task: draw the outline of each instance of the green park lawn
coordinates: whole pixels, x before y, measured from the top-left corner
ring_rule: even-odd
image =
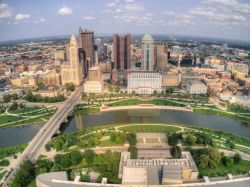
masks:
[[[150,104],[166,106],[186,106],[186,104],[181,104],[177,103],[174,101],[167,100],[157,99],[146,101],[135,99],[127,99],[129,100],[124,100],[115,102],[107,105],[110,106],[128,106],[133,105],[146,104]]]
[[[42,107],[24,107],[24,108],[17,110],[9,111],[9,113],[18,114],[23,113],[27,113],[35,111],[44,108]]]
[[[1,170],[0,173],[0,180],[1,180],[7,171],[5,170]]]
[[[130,125],[132,126],[127,126],[119,127],[118,130],[129,132],[136,133],[167,133],[171,133],[176,132],[181,130],[181,128],[172,126],[164,125]]]
[[[115,142],[110,141],[110,139],[106,139],[108,140],[103,140],[99,142],[101,143],[97,146],[104,147],[117,146],[123,145],[124,144],[119,144]]]
[[[12,156],[18,153],[23,151],[26,147],[28,145],[24,144],[20,144],[22,145],[19,145],[11,147],[4,148],[0,148],[0,160],[5,158],[8,157]]]
[[[75,113],[77,114],[88,113],[96,113],[100,112],[100,108],[88,108],[90,107],[86,108],[83,108],[79,106],[75,109]]]
[[[13,122],[24,119],[23,117],[19,116],[4,115],[1,115],[0,118],[0,128],[2,123],[3,124]]]
[[[199,168],[199,174],[202,176],[207,176],[211,177],[220,176],[224,176],[229,173],[234,175],[239,174],[246,173],[250,171],[250,161],[242,160],[241,160],[239,164],[234,164],[231,166],[226,166],[221,163],[215,168]]]

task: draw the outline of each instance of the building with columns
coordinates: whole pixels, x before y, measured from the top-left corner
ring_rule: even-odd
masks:
[[[153,71],[149,72],[145,72],[137,71],[139,72],[134,72],[128,73],[128,84],[127,89],[129,93],[132,93],[133,91],[138,94],[149,95],[147,94],[152,94],[156,91],[157,92],[161,92],[162,82],[162,75],[158,73]]]
[[[155,69],[155,65],[154,50],[154,41],[151,35],[145,34],[142,40],[142,63],[141,67],[143,71],[153,71]]]
[[[83,71],[82,65],[79,61],[78,45],[76,37],[73,34],[70,41],[70,46],[69,50],[70,59],[69,64],[63,64],[61,65],[61,69],[62,85],[64,85],[71,82],[75,85],[80,85],[81,83],[83,78],[83,74],[82,69]]]

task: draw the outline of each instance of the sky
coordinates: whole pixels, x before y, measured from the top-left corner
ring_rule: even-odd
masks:
[[[143,34],[147,33],[152,34],[182,35],[187,36],[201,36],[244,40],[250,41],[250,0],[0,0],[0,41],[49,36],[77,34],[80,26],[93,31],[98,34],[106,33],[107,34],[120,33]]]

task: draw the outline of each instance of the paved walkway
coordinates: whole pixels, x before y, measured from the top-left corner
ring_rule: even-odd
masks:
[[[191,108],[187,107],[183,107],[167,106],[162,106],[150,104],[142,104],[138,105],[122,106],[109,107],[105,106],[106,107],[101,107],[100,110],[102,112],[108,111],[123,110],[140,109],[155,109],[170,110],[174,110],[187,111],[191,112],[194,110],[190,107]]]

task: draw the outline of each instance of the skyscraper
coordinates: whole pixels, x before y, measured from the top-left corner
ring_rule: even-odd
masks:
[[[86,63],[88,63],[88,66],[86,67],[90,67],[94,66],[94,32],[86,30],[87,29],[83,30],[80,26],[79,31],[79,38],[80,48],[81,48],[85,51],[86,59]]]
[[[131,59],[130,50],[131,40],[131,36],[132,35],[128,34],[124,36],[120,36],[116,34],[114,34],[113,37],[113,46],[114,64],[114,69],[120,70],[118,69],[123,69],[128,70],[126,69],[131,69]]]
[[[154,69],[155,64],[154,60],[155,62],[154,55],[154,41],[152,37],[150,37],[152,36],[147,34],[145,35],[144,36],[142,40],[142,70],[147,71],[153,71]]]
[[[71,83],[71,82],[75,85],[80,85],[83,77],[82,69],[83,70],[82,64],[79,61],[79,56],[78,45],[76,37],[73,34],[70,41],[69,53],[70,59],[70,63],[61,65],[61,70],[62,84],[64,85],[67,83]]]
[[[88,64],[86,61],[87,61],[85,51],[81,48],[79,48],[79,62],[80,62],[82,66],[83,78],[86,78],[88,75],[88,67],[89,69]]]
[[[155,67],[158,71],[162,71],[165,72],[167,67],[168,59],[168,49],[166,45],[162,43],[159,43],[155,45],[155,66],[157,67]]]

